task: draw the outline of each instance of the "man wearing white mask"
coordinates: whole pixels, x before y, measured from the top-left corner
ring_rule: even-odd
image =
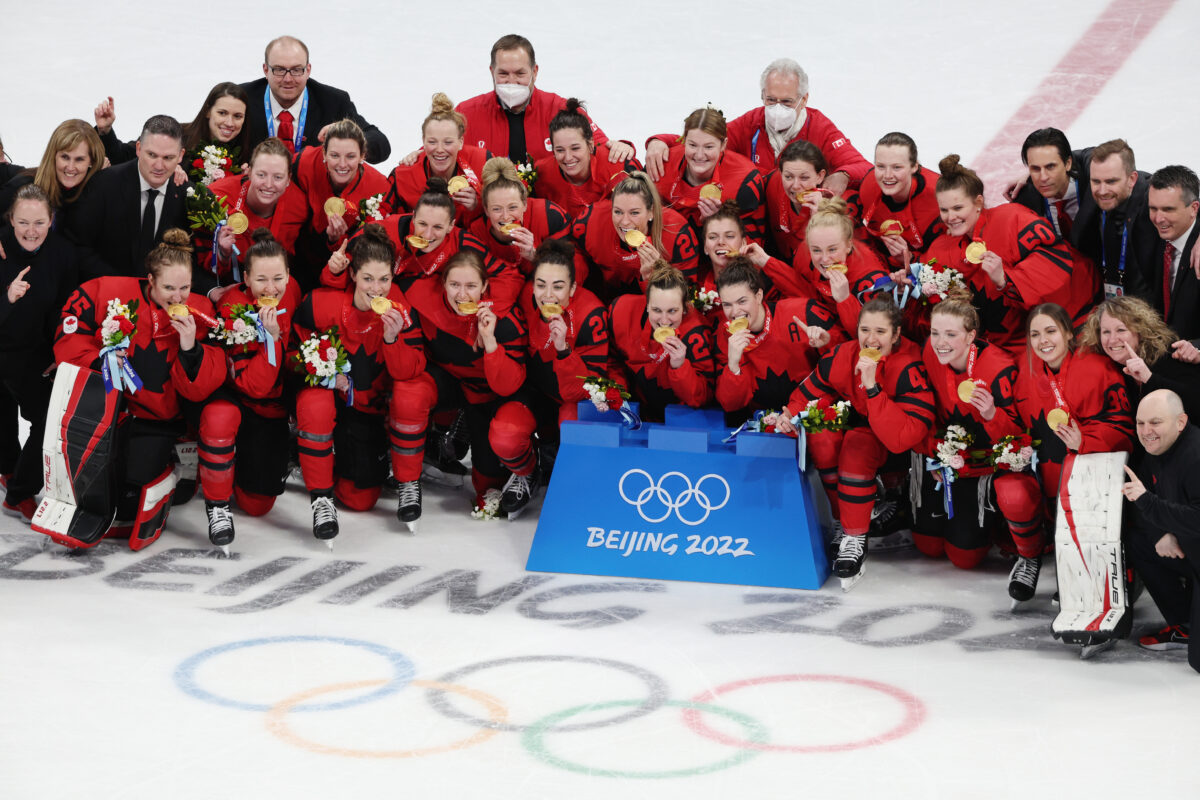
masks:
[[[828,165],[827,175],[821,185],[838,196],[848,188],[856,188],[872,166],[854,147],[846,136],[820,111],[807,107],[809,94],[808,75],[793,59],[781,58],[770,63],[760,77],[762,105],[732,120],[727,127],[727,149],[751,159],[763,175],[775,168],[777,157],[787,145],[796,140],[806,140],[819,148]],[[663,158],[674,137],[657,136],[647,142],[647,170],[651,176],[661,175]]]
[[[495,90],[461,102],[456,109],[468,119],[463,141],[468,144],[490,150],[496,155],[506,156],[516,164],[539,159],[552,152],[549,136],[549,123],[554,116],[566,106],[566,99],[553,93],[542,91],[535,86],[538,70],[532,45],[526,38],[516,34],[510,34],[500,38],[492,47],[490,68]],[[633,144],[622,141],[611,141],[593,121],[592,128],[596,145],[608,142],[610,160],[617,163],[634,156]]]

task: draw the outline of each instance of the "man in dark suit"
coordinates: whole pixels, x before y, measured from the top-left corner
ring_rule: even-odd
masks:
[[[1096,147],[1072,151],[1064,133],[1056,128],[1044,128],[1029,134],[1022,147],[1022,160],[1027,166],[1029,178],[1012,199],[1049,219],[1062,238],[1095,262],[1101,275],[1106,296],[1131,295],[1150,299],[1149,262],[1156,238],[1145,211],[1149,175],[1136,169],[1132,149],[1122,140],[1112,140]]]
[[[107,274],[146,277],[145,258],[170,227],[188,230],[185,200],[188,183],[176,185],[173,178],[183,154],[181,125],[173,118],[162,114],[148,119],[135,146],[136,160],[102,170],[93,179],[93,187],[79,202],[80,207],[72,217],[72,228],[69,232],[80,246],[93,252],[107,267]],[[80,276],[85,280],[98,275]]]
[[[1175,343],[1176,356],[1192,362],[1194,354],[1200,361],[1200,354],[1196,353],[1196,344],[1200,337],[1200,280],[1188,264],[1200,230],[1196,223],[1197,214],[1200,209],[1200,183],[1195,172],[1185,166],[1173,165],[1157,170],[1150,179],[1148,197],[1148,217],[1159,235],[1152,259],[1152,302],[1173,330],[1185,341]]]
[[[367,140],[367,160],[372,163],[382,162],[390,156],[390,144],[384,133],[360,116],[348,92],[310,80],[311,67],[307,46],[295,37],[284,36],[271,41],[266,48],[263,67],[264,78],[241,85],[251,97],[244,124],[248,127],[251,150],[260,142],[272,136],[279,136],[295,154],[307,146],[318,146],[324,141],[325,131],[331,124],[345,118],[352,119],[362,128]]]

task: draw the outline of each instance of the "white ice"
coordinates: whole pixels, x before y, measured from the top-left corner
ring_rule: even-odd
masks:
[[[1200,684],[1180,654],[1149,655],[1127,641],[1089,663],[1049,636],[1054,569],[1044,570],[1036,601],[1017,615],[1007,612],[1006,562],[997,556],[970,574],[906,553],[872,557],[866,578],[847,596],[831,581],[819,593],[524,572],[536,512],[513,524],[472,522],[467,492],[428,488],[420,535],[399,533],[391,497],[367,515],[344,512],[334,552],[312,539],[303,489],[294,484],[265,521],[238,515],[233,560],[214,557],[199,500],[174,510],[163,538],[142,555],[110,543],[76,557],[42,541],[9,517],[0,523],[0,793],[4,798],[449,797],[1121,797],[1189,789],[1200,733]],[[487,50],[498,35],[517,30],[534,40],[544,88],[582,98],[609,135],[641,143],[647,134],[677,130],[688,111],[709,101],[734,115],[756,104],[758,72],[774,56],[795,56],[811,73],[811,104],[831,116],[865,153],[889,129],[910,132],[929,166],[953,150],[970,163],[1104,7],[1101,3],[673,3],[583,5],[467,2],[439,5],[297,2],[274,5],[6,3],[0,66],[0,135],[15,162],[35,163],[53,126],[114,95],[120,134],[132,139],[145,116],[165,111],[189,120],[213,82],[255,78],[264,43],[289,32],[310,44],[314,78],[351,90],[361,112],[391,136],[394,158],[415,147],[431,93],[442,89],[457,101],[488,88]],[[1200,9],[1178,1],[1101,92],[1066,131],[1076,147],[1123,135],[1147,170],[1172,162],[1197,165],[1194,132],[1200,128],[1190,63]],[[726,742],[760,734],[774,750],[758,751],[697,735],[678,704],[617,724],[533,736],[461,720],[504,713],[518,727],[590,704],[557,724],[601,723],[636,710],[647,697],[683,704],[719,686],[774,676],[811,677],[758,683],[719,695],[699,721]],[[283,706],[354,701],[392,679],[387,652],[409,658],[417,684],[344,709],[288,712]],[[268,637],[293,637],[287,642],[225,650],[195,665],[187,693],[178,672],[203,650]],[[499,662],[458,676],[440,711],[427,684],[477,664]],[[1144,599],[1134,633],[1157,626],[1159,613]],[[668,774],[659,778],[609,776],[602,771]],[[271,711],[213,703],[215,697]]]

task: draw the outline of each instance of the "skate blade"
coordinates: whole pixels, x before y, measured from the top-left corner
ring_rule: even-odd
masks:
[[[408,533],[414,535],[418,533],[419,520],[412,521],[407,521],[403,523],[406,527]]]
[[[330,551],[334,550],[334,546],[333,539],[329,539],[324,541]]]
[[[848,592],[855,587],[862,578],[865,571],[860,569],[860,572],[856,575],[844,578],[838,578],[841,582],[841,588],[844,593]]]
[[[1030,603],[1032,602],[1032,598],[1024,601],[1010,598],[1010,612],[1016,612],[1026,607]]]
[[[1081,648],[1080,655],[1080,660],[1087,660],[1098,654],[1110,649],[1115,646],[1116,640],[1111,638],[1094,644],[1089,644],[1085,645]]]
[[[224,555],[225,558],[231,558],[231,551],[229,545],[222,545],[218,547]]]
[[[507,513],[507,520],[511,522],[518,520],[521,517],[525,510],[524,506],[523,508]]]

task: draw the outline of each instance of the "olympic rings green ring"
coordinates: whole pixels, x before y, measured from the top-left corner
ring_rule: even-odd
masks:
[[[752,758],[762,751],[750,748],[743,748],[727,759],[706,765],[674,770],[640,772],[591,768],[552,754],[545,746],[544,735],[548,730],[564,720],[586,711],[593,711],[622,706],[637,706],[643,703],[639,700],[619,700],[597,704],[585,704],[552,714],[531,724],[522,736],[522,744],[530,754],[546,763],[566,770],[597,777],[644,779],[666,779],[687,777],[712,773],[735,766]],[[746,729],[748,742],[763,743],[767,740],[767,729],[763,724],[746,714],[713,704],[681,700],[665,700],[663,705],[706,712],[726,717],[739,723]]]

